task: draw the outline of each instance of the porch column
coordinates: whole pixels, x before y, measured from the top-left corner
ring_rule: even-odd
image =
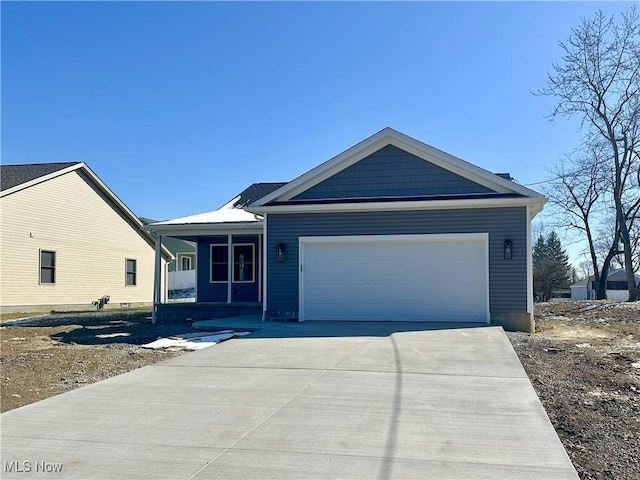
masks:
[[[266,317],[267,307],[267,289],[268,285],[267,278],[268,258],[269,258],[268,252],[267,225],[267,219],[268,215],[265,213],[263,217],[263,230],[262,241],[263,245],[262,252],[263,261],[262,276],[262,301],[263,309],[262,320],[264,321]]]
[[[162,246],[161,242],[162,236],[158,234],[156,238],[155,247],[154,281],[153,301],[152,320],[153,325],[157,322],[157,307],[161,301],[162,269],[161,258]]]
[[[258,301],[262,303],[262,247],[263,249],[262,240],[262,235],[258,235],[258,243],[257,247],[258,253],[257,258],[258,256],[258,272],[257,276],[258,284]]]
[[[228,275],[227,302],[228,304],[232,303],[232,284],[233,266],[234,268],[233,261],[233,256],[232,235],[228,233]]]

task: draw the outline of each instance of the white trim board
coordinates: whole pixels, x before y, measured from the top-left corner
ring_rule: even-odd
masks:
[[[138,230],[139,235],[146,240],[152,248],[155,248],[155,239],[144,226],[142,222],[94,172],[82,161],[68,167],[34,179],[30,181],[20,184],[0,192],[0,198],[4,197],[33,186],[75,171],[80,171],[87,175],[97,188],[113,203],[112,207],[121,212],[125,218],[133,224]],[[161,245],[161,251],[166,262],[170,262],[174,258],[170,251]]]
[[[525,198],[518,198],[458,199],[436,200],[405,201],[379,202],[345,203],[326,203],[283,205],[279,205],[256,207],[250,207],[251,211],[263,213],[313,213],[346,212],[395,211],[422,210],[464,209],[475,208],[488,208],[531,207],[531,211],[534,215],[541,211],[544,204],[537,199]]]

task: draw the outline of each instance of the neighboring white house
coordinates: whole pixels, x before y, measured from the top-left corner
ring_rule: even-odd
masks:
[[[40,164],[1,165],[1,218],[0,261],[1,268],[0,307],[6,312],[95,309],[92,303],[105,296],[110,297],[105,309],[153,304],[155,243],[153,237],[143,229],[142,223],[110,189],[82,162]],[[166,262],[171,259],[171,254],[163,248],[160,272],[166,272]]]
[[[626,277],[626,273],[624,269],[611,270],[607,277],[607,299],[617,301],[628,301],[628,289]],[[571,300],[587,300],[596,298],[595,292],[594,277],[590,275],[589,279],[583,279],[571,285]],[[640,275],[635,274],[636,284],[640,281]]]
[[[572,300],[587,300],[593,297],[592,292],[590,292],[587,286],[589,281],[593,281],[591,276],[590,280],[584,279],[578,281],[574,283],[570,286]]]

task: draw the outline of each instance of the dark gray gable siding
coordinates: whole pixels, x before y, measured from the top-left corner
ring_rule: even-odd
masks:
[[[78,162],[67,162],[63,163],[26,164],[16,165],[2,165],[0,168],[0,190],[3,191],[63,169],[76,165]]]
[[[360,235],[429,234],[464,233],[489,233],[490,314],[499,313],[527,312],[527,241],[526,234],[527,216],[525,207],[511,208],[479,209],[354,213],[269,214],[267,218],[268,302],[267,309],[277,311],[298,311],[298,240],[300,236]],[[285,243],[286,261],[281,263],[275,262],[276,243]],[[513,241],[513,260],[504,260],[503,247],[505,238]]]
[[[424,160],[392,145],[388,145],[374,153],[296,196],[296,200],[339,198],[386,197],[418,196],[433,195],[475,194],[493,193],[492,190]]]

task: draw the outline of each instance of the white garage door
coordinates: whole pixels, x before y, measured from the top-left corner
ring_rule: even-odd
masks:
[[[479,322],[489,322],[488,295],[488,234],[453,234],[447,235],[325,237],[301,237],[300,242],[300,320],[353,320]]]

